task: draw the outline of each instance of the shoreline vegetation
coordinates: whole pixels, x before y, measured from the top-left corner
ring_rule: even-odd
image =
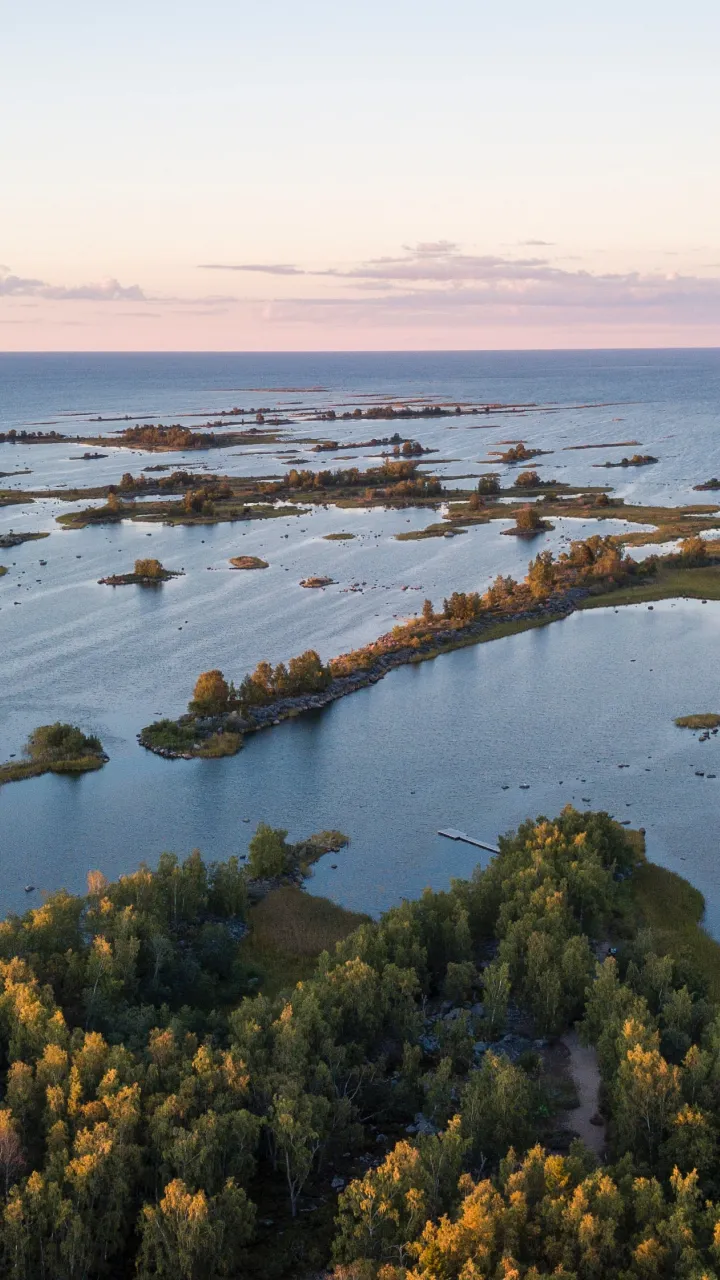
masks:
[[[98,580],[99,585],[110,585],[114,587],[124,585],[157,586],[176,577],[183,576],[183,571],[174,571],[166,569],[159,560],[152,558],[136,559],[133,571],[129,573],[111,575]]]
[[[472,1276],[711,1277],[717,1253],[716,1164],[719,946],[701,928],[703,898],[685,880],[646,861],[642,832],[627,832],[606,814],[567,807],[554,818],[538,817],[499,839],[499,853],[469,878],[400,904],[373,921],[301,892],[295,877],[318,857],[347,843],[341,832],[328,832],[288,845],[286,832],[260,823],[243,858],[207,863],[196,849],[182,861],[172,852],[112,882],[93,869],[84,896],[55,891],[39,907],[0,921],[0,1037],[5,1077],[0,1129],[5,1198],[0,1210],[0,1270],[13,1280],[60,1276],[161,1276],[287,1280],[320,1275],[336,1280],[451,1280]],[[573,1082],[571,1045],[579,1036],[588,1070],[586,1091]],[[593,1151],[576,1139],[592,1125]]]
[[[446,535],[476,524],[515,517],[531,498],[536,498],[543,517],[614,519],[655,526],[652,531],[622,534],[622,541],[630,545],[669,541],[704,532],[718,525],[718,505],[696,505],[685,507],[634,506],[608,492],[607,487],[573,487],[553,480],[541,481],[535,471],[520,472],[511,487],[503,489],[495,474],[482,475],[475,490],[444,489],[440,479],[418,473],[416,460],[386,459],[381,466],[362,472],[355,467],[331,471],[292,470],[279,480],[205,475],[180,470],[153,480],[126,472],[119,485],[85,489],[0,492],[0,501],[20,502],[53,497],[70,502],[106,497],[104,505],[59,514],[55,519],[62,528],[72,529],[116,523],[125,520],[153,523],[199,525],[305,515],[316,505],[350,509],[425,507],[436,510],[444,503],[448,511],[442,520],[425,528],[395,535],[399,541]],[[168,491],[183,496],[178,500],[161,496]],[[135,497],[150,494],[150,500],[135,502]],[[517,499],[517,506],[503,500],[507,498]]]
[[[31,733],[23,750],[24,759],[8,761],[0,765],[0,785],[39,776],[49,772],[61,774],[75,774],[100,769],[109,759],[97,737],[84,735],[82,731],[73,725],[57,722],[51,725],[40,726]]]
[[[619,461],[615,462],[611,461],[607,461],[602,464],[593,464],[594,466],[606,468],[618,468],[639,467],[657,463],[661,460],[653,455],[644,455],[636,454],[631,457],[624,457]]]
[[[701,538],[688,538],[678,553],[637,562],[624,555],[614,538],[597,535],[572,543],[556,560],[550,551],[540,552],[530,564],[524,583],[500,575],[484,594],[453,592],[438,612],[427,599],[420,615],[411,617],[374,642],[324,663],[313,649],[274,668],[264,661],[236,687],[217,669],[200,675],[186,715],[145,726],[138,735],[140,745],[168,759],[192,758],[219,734],[245,735],[320,708],[376,682],[397,667],[433,659],[443,653],[511,635],[567,617],[576,610],[684,596],[720,599],[720,558],[709,555],[708,546]]]
[[[231,431],[195,430],[178,424],[169,426],[140,425],[126,428],[110,436],[86,437],[79,439],[78,443],[99,447],[108,446],[153,452],[175,452],[198,451],[241,446],[247,444],[275,444],[284,440],[285,434],[259,426],[240,431]],[[272,426],[289,425],[289,420],[272,419]]]

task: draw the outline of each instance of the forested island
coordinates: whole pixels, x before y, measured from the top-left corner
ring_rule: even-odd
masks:
[[[248,870],[235,858],[206,865],[197,850],[181,862],[170,853],[111,884],[98,870],[89,873],[87,896],[52,893],[42,906],[0,923],[0,1037],[3,1067],[0,1149],[5,1201],[0,1214],[0,1267],[9,1280],[99,1280],[106,1276],[307,1279],[321,1272],[337,1280],[463,1280],[473,1277],[710,1277],[715,1273],[719,1216],[717,1181],[720,950],[698,927],[703,899],[681,879],[644,861],[641,841],[604,814],[565,809],[556,819],[537,818],[505,838],[487,869],[369,922],[285,885],[250,906],[255,873],[267,864],[292,870],[303,849],[266,826],[251,840]],[[566,1032],[574,1026],[591,1050],[594,1152],[575,1138],[575,1125],[585,1131],[588,1105],[578,1094]]]

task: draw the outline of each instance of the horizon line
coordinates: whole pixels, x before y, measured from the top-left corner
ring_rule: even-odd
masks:
[[[0,360],[4,357],[57,355],[74,356],[142,356],[209,355],[286,356],[410,355],[567,354],[594,352],[641,352],[720,351],[719,344],[695,344],[639,346],[622,346],[604,345],[561,347],[499,347],[417,348],[413,347],[397,348],[260,348],[256,349],[222,348],[173,348],[148,350],[115,348],[82,350],[63,348],[0,350]]]

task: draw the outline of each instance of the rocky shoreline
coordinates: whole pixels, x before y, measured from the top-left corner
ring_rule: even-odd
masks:
[[[198,740],[190,751],[152,745],[143,730],[136,736],[140,745],[165,759],[195,759],[197,750],[207,738],[219,732],[229,732],[244,735],[270,727],[308,712],[320,710],[343,697],[377,683],[391,670],[424,660],[442,652],[449,652],[480,640],[484,633],[503,623],[548,622],[569,616],[590,593],[587,589],[576,587],[561,595],[555,595],[533,608],[512,614],[478,618],[460,630],[439,631],[433,634],[432,642],[415,647],[409,645],[381,655],[367,668],[357,670],[348,675],[335,677],[327,688],[321,692],[281,698],[268,705],[243,714],[233,711],[218,716],[199,718],[186,713],[175,722],[182,727],[195,726]]]

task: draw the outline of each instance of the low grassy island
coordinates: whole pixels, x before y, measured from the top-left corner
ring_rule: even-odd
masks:
[[[640,467],[660,462],[658,458],[652,455],[635,454],[630,457],[623,457],[619,462],[607,461],[602,464],[593,464],[606,468],[617,468]]]
[[[696,491],[709,491],[720,490],[720,479],[714,477],[709,480],[692,487]]]
[[[336,585],[335,580],[327,576],[311,576],[300,581],[299,585],[304,588],[316,589],[323,588],[330,585]]]
[[[516,511],[515,518],[516,522],[515,526],[502,531],[506,535],[515,536],[529,540],[544,532],[553,530],[555,526],[550,522],[542,517],[536,506],[528,506]]]
[[[29,737],[23,751],[23,759],[0,764],[0,785],[4,783],[39,776],[48,772],[73,774],[99,769],[109,760],[97,736],[86,736],[78,727],[65,723],[57,722],[53,724],[36,728]]]
[[[701,713],[697,714],[692,714],[676,718],[674,722],[678,727],[696,730],[712,730],[720,727],[720,714],[714,713]]]
[[[229,562],[232,568],[238,570],[257,570],[269,568],[269,563],[261,558],[253,556],[239,556],[230,558]]]
[[[4,566],[0,565],[0,577],[1,577],[7,574],[8,570],[6,566]]]
[[[151,558],[136,559],[134,569],[131,573],[109,576],[99,580],[99,584],[117,586],[134,584],[144,586],[155,586],[182,575],[182,571],[172,571],[165,568],[158,559]]]
[[[323,535],[324,540],[337,541],[353,540],[356,535],[348,532],[336,532]]]

